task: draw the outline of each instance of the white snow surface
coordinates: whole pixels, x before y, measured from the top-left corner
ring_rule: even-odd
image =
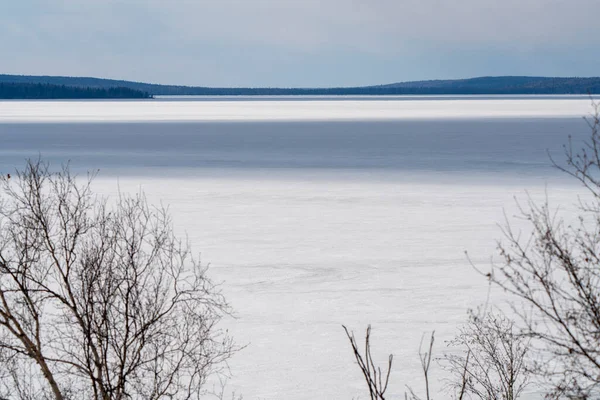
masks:
[[[389,352],[396,356],[389,390],[390,398],[402,398],[407,384],[419,391],[423,390],[417,353],[422,335],[436,330],[436,355],[441,356],[458,325],[466,320],[467,310],[486,303],[488,288],[486,280],[474,271],[464,252],[468,250],[472,262],[480,268],[487,269],[495,249],[495,239],[501,237],[497,223],[516,212],[513,194],[523,197],[525,188],[536,199],[543,200],[547,187],[533,185],[477,183],[463,184],[314,180],[226,178],[190,179],[119,179],[120,189],[137,190],[141,187],[155,203],[160,200],[171,205],[176,227],[201,251],[203,260],[211,264],[210,275],[222,284],[222,288],[235,310],[235,318],[228,318],[224,324],[239,344],[248,345],[230,361],[232,376],[227,388],[252,399],[347,399],[368,397],[342,328],[344,323],[362,339],[366,326],[372,324],[374,353],[383,365]],[[550,199],[553,204],[573,204],[573,188],[552,187]],[[96,182],[96,189],[108,194],[116,194],[116,181],[103,179]],[[445,373],[435,364],[431,371],[436,391],[440,390]],[[492,290],[492,303],[505,305],[502,294]]]
[[[571,98],[532,97],[514,98],[493,97],[482,101],[473,96],[438,98],[433,100],[419,99],[375,100],[337,99],[325,98],[311,101],[288,99],[273,99],[269,101],[256,101],[245,98],[233,101],[208,100],[172,101],[167,100],[119,101],[27,101],[27,107],[23,107],[23,101],[0,101],[0,120],[7,122],[70,122],[93,121],[99,122],[166,121],[269,121],[314,120],[318,121],[349,120],[480,118],[521,117],[569,117],[587,115],[590,110],[590,99],[579,96]]]

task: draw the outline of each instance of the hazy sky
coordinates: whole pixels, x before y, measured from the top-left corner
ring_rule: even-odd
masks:
[[[600,0],[237,0],[0,0],[0,73],[94,76],[163,83],[215,86],[345,86],[387,83],[410,80],[456,78],[490,75],[600,76]]]

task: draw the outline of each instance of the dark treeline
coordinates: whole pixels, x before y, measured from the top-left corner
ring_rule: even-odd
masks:
[[[456,80],[440,80],[407,82],[378,86],[376,88],[407,90],[415,90],[427,94],[434,92],[438,94],[541,94],[577,94],[600,93],[600,78],[561,78],[504,76],[506,77],[485,77]]]
[[[600,94],[600,77],[588,78],[520,77],[516,76],[486,77],[455,80],[440,80],[405,82],[374,86],[326,88],[218,88],[152,84],[136,82],[85,77],[38,76],[9,75],[0,75],[0,83],[46,84],[94,89],[127,88],[153,95],[210,95],[214,96],[225,95],[467,95],[471,94],[488,95],[498,94],[505,95],[534,94]],[[121,97],[142,97],[138,92],[136,96],[132,93]]]
[[[45,83],[4,83],[0,82],[0,99],[92,99],[115,98],[125,99],[126,98],[148,98],[152,96],[147,93],[132,88],[122,87],[96,88],[61,85],[57,85]]]

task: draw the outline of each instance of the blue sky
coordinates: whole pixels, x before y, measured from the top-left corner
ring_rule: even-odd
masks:
[[[0,0],[0,73],[93,76],[162,83],[214,86],[269,86],[292,87],[369,85],[411,80],[459,78],[488,75],[600,76],[599,25],[600,0],[203,0]]]

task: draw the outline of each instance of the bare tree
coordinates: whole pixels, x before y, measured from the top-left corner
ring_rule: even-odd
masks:
[[[472,398],[484,400],[517,400],[529,381],[529,374],[526,368],[526,357],[528,350],[528,340],[516,333],[514,322],[497,312],[480,316],[470,312],[468,324],[460,328],[459,334],[449,344],[457,349],[459,353],[447,353],[444,358],[446,368],[452,375],[450,386],[457,394],[456,398]]]
[[[93,176],[77,179],[67,167],[56,173],[51,172],[47,164],[29,161],[24,170],[0,179],[0,354],[1,396],[12,399],[30,398],[115,400],[120,399],[188,399],[200,396],[205,379],[234,351],[231,339],[217,329],[216,324],[228,309],[227,303],[206,275],[206,269],[191,254],[188,243],[175,238],[168,209],[150,207],[142,193],[132,197],[122,195],[112,202],[94,195],[91,186]]]
[[[490,280],[521,300],[523,304],[515,303],[515,310],[524,324],[523,333],[530,337],[537,354],[537,361],[534,369],[541,375],[549,379],[556,397],[564,396],[586,398],[594,393],[597,398],[600,388],[600,166],[599,106],[595,105],[595,113],[588,121],[591,131],[590,137],[579,150],[573,150],[571,139],[565,148],[566,164],[556,166],[576,179],[588,190],[590,200],[579,200],[577,220],[573,223],[566,223],[547,203],[537,204],[531,200],[521,210],[521,216],[528,221],[532,233],[524,235],[516,231],[507,223],[505,230],[505,240],[498,244],[502,261],[494,266],[489,276]]]

